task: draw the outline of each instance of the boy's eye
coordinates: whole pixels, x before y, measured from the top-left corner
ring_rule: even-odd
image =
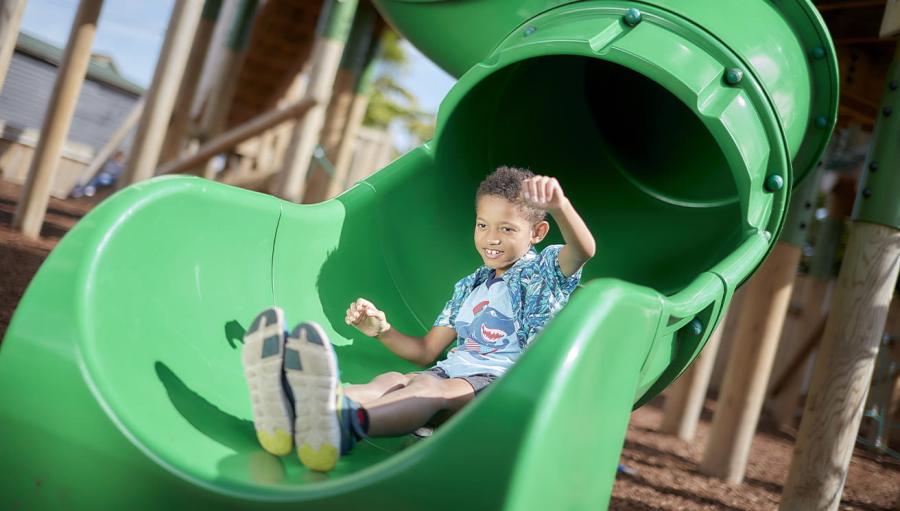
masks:
[[[476,223],[476,227],[480,229],[482,229],[486,228],[486,224],[482,223]]]
[[[512,228],[508,227],[502,227],[501,230],[502,232],[509,233],[514,231]]]

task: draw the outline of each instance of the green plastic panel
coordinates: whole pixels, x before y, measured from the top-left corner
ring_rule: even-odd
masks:
[[[900,188],[900,172],[897,167],[900,163],[900,148],[897,143],[897,138],[900,133],[900,70],[900,47],[898,47],[887,78],[878,118],[872,137],[872,146],[865,165],[854,207],[852,218],[856,220],[880,224],[900,229],[900,198],[897,193]]]

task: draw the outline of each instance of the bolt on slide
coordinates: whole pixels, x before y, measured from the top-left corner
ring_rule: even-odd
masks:
[[[337,197],[321,204],[301,205],[195,178],[163,178],[126,188],[95,209],[66,236],[42,266],[18,308],[0,350],[0,437],[2,441],[0,508],[146,509],[204,507],[227,509],[601,509],[608,503],[630,411],[659,393],[695,359],[737,287],[757,268],[780,233],[791,188],[817,164],[836,118],[838,93],[835,52],[823,23],[808,0],[659,0],[642,2],[533,0],[430,1],[377,0],[377,6],[388,21],[459,81],[441,105],[435,137]],[[308,472],[296,460],[267,455],[256,442],[240,359],[240,339],[256,312],[275,303],[291,317],[319,322],[335,344],[345,381],[360,382],[387,370],[414,370],[342,322],[347,302],[364,295],[392,312],[396,328],[423,333],[445,301],[451,284],[477,264],[469,232],[473,193],[482,176],[498,165],[524,166],[558,177],[598,240],[598,253],[585,270],[581,287],[509,373],[427,439],[388,438],[364,442],[326,475]],[[446,491],[465,475],[467,491]]]

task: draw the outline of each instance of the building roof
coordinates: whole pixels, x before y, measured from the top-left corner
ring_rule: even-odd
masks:
[[[144,94],[145,89],[120,74],[112,58],[108,56],[93,54],[87,72],[87,79],[102,83],[139,96]],[[64,50],[36,37],[20,32],[17,40],[16,51],[20,52],[58,66],[62,59]]]

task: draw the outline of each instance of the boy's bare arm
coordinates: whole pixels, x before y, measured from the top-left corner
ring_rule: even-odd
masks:
[[[386,331],[378,335],[377,339],[394,353],[400,357],[417,364],[424,366],[432,363],[457,336],[455,329],[439,326],[433,328],[423,337],[415,337],[404,334],[391,327]]]
[[[555,220],[560,229],[566,245],[561,249],[559,256],[559,265],[564,275],[569,276],[573,274],[595,255],[596,243],[593,236],[582,219],[563,192],[561,187],[555,178],[544,176],[536,176],[523,182],[522,193],[524,199],[532,206],[547,210]]]
[[[387,348],[400,357],[417,364],[426,365],[434,361],[452,341],[456,339],[456,333],[454,329],[447,327],[434,327],[423,337],[410,336],[402,333],[393,328],[387,320],[385,314],[367,300],[360,298],[351,304],[346,313],[345,322],[355,327],[366,335],[379,339]]]

